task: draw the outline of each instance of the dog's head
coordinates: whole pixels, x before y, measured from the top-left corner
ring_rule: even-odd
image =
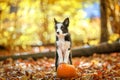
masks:
[[[68,32],[69,20],[69,18],[67,18],[62,22],[58,22],[54,17],[55,26],[56,34],[59,35],[66,35]]]

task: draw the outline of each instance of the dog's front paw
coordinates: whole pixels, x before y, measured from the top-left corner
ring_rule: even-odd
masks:
[[[68,57],[65,57],[64,62],[64,63],[68,63]]]
[[[64,63],[62,59],[60,59],[59,62],[59,64]]]
[[[68,58],[65,58],[64,61],[64,63],[68,63]]]
[[[68,63],[67,59],[66,61],[65,59],[64,63]]]

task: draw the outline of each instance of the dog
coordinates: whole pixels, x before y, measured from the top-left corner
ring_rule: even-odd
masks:
[[[54,18],[55,27],[56,35],[56,50],[55,63],[56,71],[58,66],[61,62],[62,63],[72,64],[72,60],[71,45],[72,45],[71,40],[70,34],[68,30],[69,22],[69,18],[66,18],[63,22],[59,22]]]

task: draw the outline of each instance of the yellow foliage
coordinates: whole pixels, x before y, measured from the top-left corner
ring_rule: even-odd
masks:
[[[119,38],[119,34],[111,34],[109,38],[108,42],[111,43],[118,39]]]
[[[70,19],[70,25],[69,27],[72,38],[72,41],[75,43],[74,41],[80,42],[81,41],[85,42],[90,40],[88,39],[97,39],[97,41],[90,42],[90,44],[97,44],[100,34],[100,24],[99,26],[98,22],[92,23],[90,23],[90,19],[85,19],[86,14],[82,9],[82,4],[81,4],[83,0],[19,0],[21,1],[13,0],[7,0],[2,3],[0,3],[2,11],[2,20],[2,25],[7,23],[5,22],[3,22],[6,18],[9,19],[10,22],[3,33],[1,29],[1,33],[0,38],[0,44],[4,44],[3,43],[7,44],[10,38],[12,41],[15,34],[16,35],[15,39],[9,44],[14,45],[25,45],[40,44],[44,44],[54,43],[55,41],[54,23],[53,19],[55,18],[59,21],[63,21],[65,19],[63,18],[69,17]],[[10,8],[12,5],[16,5],[18,7],[17,12],[10,13]],[[87,0],[88,2],[90,1],[88,0]],[[10,4],[10,5],[7,4],[11,3]],[[5,27],[3,26],[2,26],[3,28]]]

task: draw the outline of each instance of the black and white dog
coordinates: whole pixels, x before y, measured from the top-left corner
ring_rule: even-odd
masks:
[[[69,22],[69,18],[67,18],[62,22],[58,22],[55,18],[54,20],[55,24],[56,38],[56,54],[55,63],[56,71],[58,66],[60,63],[65,63],[72,64],[72,60],[71,47],[71,42],[70,33],[68,31]]]

